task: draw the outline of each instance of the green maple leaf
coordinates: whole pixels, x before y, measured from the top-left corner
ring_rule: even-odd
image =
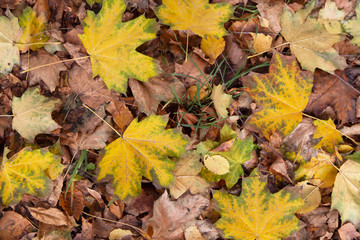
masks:
[[[156,37],[155,25],[156,21],[153,19],[147,19],[143,16],[124,23],[122,21],[122,16],[126,6],[123,0],[104,0],[101,11],[96,16],[93,11],[88,11],[86,16],[83,21],[84,25],[84,33],[79,36],[91,59],[93,75],[94,77],[98,75],[103,79],[108,88],[122,93],[126,93],[127,87],[127,81],[130,77],[142,81],[146,81],[151,77],[156,75],[156,65],[153,59],[136,51],[136,48],[145,42]]]

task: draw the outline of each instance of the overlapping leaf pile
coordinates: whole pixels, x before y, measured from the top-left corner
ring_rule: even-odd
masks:
[[[39,0],[35,3],[17,1],[0,2],[0,60],[0,141],[2,154],[0,168],[0,239],[27,239],[35,236],[41,239],[78,239],[120,239],[126,237],[152,239],[280,239],[286,237],[304,239],[347,239],[360,237],[360,206],[359,101],[359,28],[360,4],[355,1],[308,1],[303,5],[296,1],[165,0],[161,1],[115,0],[57,1]]]

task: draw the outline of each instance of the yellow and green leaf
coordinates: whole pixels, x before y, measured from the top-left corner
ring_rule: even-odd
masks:
[[[23,32],[19,25],[18,20],[8,9],[5,13],[6,16],[0,16],[0,70],[0,74],[5,75],[11,72],[14,64],[20,65],[20,57],[19,50],[18,46],[14,43],[18,42]]]
[[[61,101],[57,99],[51,99],[44,96],[40,95],[40,88],[28,88],[23,94],[20,98],[13,97],[12,107],[12,111],[14,116],[12,124],[13,129],[17,130],[20,135],[24,138],[30,141],[33,141],[36,135],[40,133],[49,133],[60,126],[52,119],[51,114],[53,110],[55,110],[56,106],[60,105]]]
[[[304,8],[299,10],[293,15],[287,7],[284,7],[281,17],[281,25],[282,29],[281,33],[286,40],[290,43],[290,50],[297,58],[303,69],[314,72],[316,67],[328,72],[332,72],[337,69],[344,69],[347,65],[344,57],[340,56],[336,50],[332,47],[336,42],[340,42],[343,38],[343,36],[339,34],[330,34],[326,29],[323,24],[316,19],[309,16],[309,15],[314,8],[316,1],[311,1],[306,4]]]
[[[22,14],[19,18],[19,25],[24,28],[23,33],[17,44],[20,50],[24,52],[28,51],[29,49],[33,50],[37,50],[44,46],[49,39],[49,38],[45,33],[47,20],[44,14],[36,15],[36,11],[30,7],[28,7],[23,10]]]
[[[83,21],[84,25],[84,33],[79,36],[91,59],[93,75],[94,77],[98,75],[102,78],[109,89],[113,89],[118,92],[126,93],[127,87],[127,82],[128,78],[134,78],[141,81],[146,81],[151,77],[156,76],[156,65],[153,59],[136,51],[136,48],[145,42],[156,37],[155,19],[146,19],[143,15],[130,21],[123,23],[122,16],[126,6],[123,0],[104,0],[101,11],[96,16],[93,11],[88,11],[86,16]]]
[[[0,191],[3,204],[8,205],[12,203],[16,203],[21,200],[22,194],[26,193],[36,196],[46,196],[52,188],[53,184],[46,172],[49,168],[57,169],[58,176],[63,169],[60,161],[60,157],[51,153],[46,149],[40,149],[32,150],[28,147],[23,149],[9,159],[3,159],[0,169]]]
[[[232,95],[224,93],[225,86],[222,84],[220,84],[216,86],[214,84],[213,88],[212,93],[210,97],[213,101],[215,109],[217,114],[220,118],[224,118],[228,117],[228,113],[227,108],[229,108],[233,100]]]
[[[339,211],[341,218],[342,222],[350,221],[356,226],[360,225],[360,168],[360,164],[351,160],[347,160],[341,167],[339,172],[336,177],[332,194],[331,198],[332,202],[331,208]]]
[[[140,122],[133,120],[124,133],[123,136],[108,144],[105,149],[105,153],[99,164],[99,168],[98,181],[108,176],[112,178],[112,182],[115,189],[113,194],[124,200],[130,197],[137,196],[141,191],[141,180],[143,176],[150,180],[156,180],[159,185],[164,186],[169,186],[172,182],[174,177],[172,172],[174,168],[174,162],[168,157],[179,157],[184,151],[184,147],[187,142],[183,137],[181,133],[176,133],[175,130],[169,129],[165,130],[168,119],[166,116],[160,116],[152,115]]]
[[[333,153],[335,149],[335,146],[341,143],[343,143],[343,141],[342,137],[340,133],[336,128],[336,126],[331,118],[330,117],[327,121],[325,120],[315,120],[314,123],[316,130],[313,137],[314,139],[318,139],[320,140],[314,147],[315,149],[324,148],[330,153]]]
[[[353,36],[353,39],[350,41],[354,44],[358,46],[360,46],[360,18],[359,20],[360,12],[360,2],[357,2],[357,5],[355,9],[357,18],[353,20],[349,20],[344,22],[342,25],[345,31]]]
[[[296,61],[293,57],[286,57],[276,52],[271,60],[269,73],[261,75],[252,73],[243,80],[244,85],[252,98],[260,105],[261,109],[252,114],[249,124],[260,130],[267,139],[277,130],[285,136],[289,134],[299,123],[302,119],[302,112],[305,108],[308,102],[313,84],[312,74],[309,72],[301,71]]]
[[[213,194],[216,201],[222,218],[216,222],[216,227],[223,231],[225,238],[241,239],[245,240],[252,239],[280,239],[289,235],[299,228],[300,222],[295,216],[295,212],[303,205],[303,201],[299,195],[284,189],[272,195],[266,187],[266,182],[260,180],[259,177],[252,175],[244,179],[242,192],[239,197],[217,191]]]
[[[161,23],[171,26],[173,30],[188,30],[202,37],[211,36],[219,38],[225,35],[226,31],[224,27],[225,22],[227,22],[233,13],[233,9],[232,5],[223,3],[213,4],[209,4],[209,0],[163,0],[160,7],[156,8],[155,12]]]

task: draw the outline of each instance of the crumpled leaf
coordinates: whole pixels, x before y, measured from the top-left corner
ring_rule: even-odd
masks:
[[[342,25],[345,31],[353,36],[353,39],[350,41],[354,44],[358,46],[360,46],[360,17],[359,19],[360,13],[360,2],[357,2],[357,4],[356,9],[355,7],[357,17],[355,20],[351,20],[345,21]]]
[[[221,37],[218,38],[210,36],[205,37],[207,38],[202,38],[200,48],[201,46],[201,49],[206,56],[210,58],[209,61],[210,64],[214,64],[217,57],[224,51],[225,47],[225,40]]]
[[[172,197],[176,199],[178,198],[188,190],[193,194],[203,194],[207,191],[210,186],[205,180],[198,175],[203,167],[203,165],[200,161],[199,162],[200,158],[199,154],[194,151],[190,152],[187,152],[181,156],[178,160],[175,161],[174,177],[174,181],[169,187],[170,192]]]
[[[255,127],[261,131],[267,139],[277,130],[285,136],[289,134],[299,123],[302,119],[302,112],[306,106],[311,92],[313,79],[310,72],[301,71],[293,57],[285,57],[278,53],[275,53],[270,64],[269,74],[265,74],[261,75],[252,73],[248,77],[244,78],[243,83],[251,97],[263,108],[253,113],[250,119],[249,124]]]
[[[283,10],[284,2],[283,0],[253,0],[253,2],[257,3],[257,8],[259,12],[260,16],[268,20],[269,24],[269,29],[274,33],[278,33],[281,31],[280,18],[281,14]]]
[[[115,188],[114,192],[120,199],[124,200],[132,196],[137,196],[141,191],[141,180],[143,176],[150,180],[156,179],[161,186],[168,186],[174,179],[172,172],[175,163],[168,158],[178,156],[182,153],[187,142],[180,134],[171,129],[164,130],[168,120],[168,116],[158,116],[152,115],[140,122],[133,120],[126,130],[123,135],[105,147],[105,153],[99,164],[99,173],[97,179],[100,180],[108,176],[112,176],[112,182]]]
[[[12,126],[22,137],[30,141],[33,141],[36,135],[40,133],[51,133],[52,130],[54,130],[60,126],[52,119],[51,114],[53,110],[55,110],[56,106],[60,105],[61,101],[58,99],[51,99],[40,95],[40,88],[28,88],[23,94],[20,98],[13,97],[12,107],[12,111],[14,116]]]
[[[139,110],[149,115],[157,112],[158,105],[163,101],[167,102],[173,99],[175,94],[180,99],[182,99],[185,93],[185,88],[183,83],[176,78],[169,80],[164,78],[156,77],[152,77],[146,82],[141,82],[134,79],[129,79],[129,85],[136,101],[139,106]]]
[[[180,1],[176,0],[163,0],[161,6],[155,9],[156,16],[160,19],[161,22],[172,27],[173,30],[189,30],[202,37],[211,36],[221,37],[225,35],[226,31],[224,27],[225,22],[233,15],[233,7],[229,4],[211,4],[206,0],[184,0]]]
[[[339,10],[335,2],[331,1],[332,0],[327,0],[325,4],[325,7],[319,11],[319,21],[323,23],[328,32],[332,34],[338,34],[342,32],[340,21],[344,19],[345,15],[346,15],[344,10]]]
[[[51,180],[47,175],[46,172],[50,167],[58,169],[57,174],[58,176],[60,174],[63,168],[60,162],[60,157],[51,153],[46,149],[40,149],[32,150],[28,147],[22,150],[8,159],[4,155],[0,169],[0,191],[3,204],[6,205],[16,203],[21,200],[22,194],[26,193],[38,196],[46,196],[52,188],[53,184]]]
[[[63,63],[58,63],[43,68],[31,70],[29,73],[29,78],[28,78],[30,86],[34,86],[38,84],[42,81],[44,82],[51,92],[54,92],[56,88],[59,84],[59,80],[60,76],[59,75],[61,71],[66,71],[67,69]],[[37,55],[33,55],[29,58],[26,54],[21,56],[21,65],[24,70],[35,67],[55,62],[59,62],[61,60],[55,55],[49,55],[46,51],[38,50]]]
[[[151,77],[156,75],[156,67],[153,59],[138,52],[135,49],[146,41],[153,39],[156,35],[156,31],[154,25],[156,21],[153,19],[146,19],[143,15],[133,20],[123,23],[122,16],[126,8],[124,1],[112,0],[104,0],[100,11],[96,16],[93,11],[88,11],[86,16],[83,21],[84,23],[84,34],[79,35],[80,39],[90,56],[92,65],[93,77],[98,75],[102,78],[109,89],[113,89],[118,92],[126,93],[127,87],[127,79],[131,77],[142,81],[146,81]]]
[[[315,139],[320,139],[320,141],[313,148],[318,149],[324,147],[329,153],[333,153],[335,149],[335,146],[341,143],[343,143],[343,141],[342,137],[340,133],[336,128],[336,126],[331,118],[330,117],[327,121],[325,120],[315,120],[314,123],[316,130],[313,137]]]
[[[331,198],[332,202],[331,208],[339,211],[341,218],[342,222],[350,221],[356,226],[360,225],[360,168],[360,164],[351,160],[348,160],[341,166],[340,171],[336,177],[332,194]]]
[[[36,15],[36,11],[30,7],[26,7],[23,11],[22,15],[19,18],[19,25],[24,28],[24,30],[22,35],[18,42],[18,48],[23,52],[30,50],[28,49],[35,50],[39,49],[45,45],[49,38],[45,33],[46,28],[47,20],[44,14]]]
[[[152,217],[147,221],[148,225],[148,231],[151,227],[153,234],[151,239],[163,239],[174,240],[183,239],[184,229],[193,225],[200,220],[196,220],[200,215],[204,209],[206,209],[209,205],[209,199],[197,194],[196,195],[186,194],[181,197],[176,201],[171,201],[169,197],[167,192],[165,191],[163,195],[154,203],[153,217]]]
[[[296,210],[303,206],[303,201],[298,194],[284,190],[284,189],[272,195],[266,187],[266,182],[260,180],[259,177],[253,174],[243,180],[243,188],[240,197],[218,191],[215,191],[214,198],[218,205],[221,218],[216,223],[216,227],[223,230],[225,238],[244,239],[244,240],[253,239],[280,239],[287,236],[292,232],[299,228],[300,222],[295,215]]]
[[[319,68],[328,72],[332,72],[337,69],[343,69],[347,66],[345,58],[341,57],[338,53],[332,46],[334,44],[341,41],[343,37],[338,34],[330,34],[320,22],[309,16],[309,15],[315,6],[316,1],[310,1],[305,6],[305,8],[298,10],[295,14],[291,14],[288,7],[284,7],[281,17],[281,23],[282,29],[281,33],[290,44],[290,50],[297,58],[303,69],[314,72],[315,68]]]
[[[18,20],[8,9],[5,13],[6,16],[0,16],[0,50],[1,54],[0,61],[0,74],[6,75],[11,72],[14,65],[15,64],[19,65],[20,61],[20,57],[19,50],[18,46],[14,43],[18,42],[23,32],[19,25]]]
[[[215,109],[217,113],[217,114],[220,118],[224,118],[228,117],[228,113],[227,109],[231,104],[233,100],[231,95],[224,93],[225,86],[222,84],[220,84],[216,86],[214,84],[213,88],[212,93],[210,97],[213,100]]]

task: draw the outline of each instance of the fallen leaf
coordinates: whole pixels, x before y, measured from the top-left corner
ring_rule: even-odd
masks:
[[[206,198],[200,195],[196,195],[186,194],[181,197],[176,201],[171,201],[166,191],[165,191],[163,195],[156,201],[154,205],[153,216],[147,222],[147,229],[151,228],[153,232],[152,239],[174,240],[178,239],[182,239],[184,233],[184,229],[193,225],[197,221],[196,218],[199,217],[202,212],[205,208],[209,206],[209,199]]]
[[[346,32],[352,35],[353,37],[354,38],[350,41],[354,44],[360,46],[360,33],[359,35],[360,29],[360,17],[359,19],[360,13],[360,4],[358,1],[355,9],[357,17],[355,20],[348,20],[343,23],[342,26]]]
[[[347,65],[344,57],[340,56],[332,46],[334,44],[341,41],[343,37],[339,34],[330,34],[320,22],[309,16],[309,15],[314,8],[316,1],[310,1],[305,6],[305,8],[298,10],[295,14],[291,14],[290,10],[286,6],[283,10],[281,17],[281,23],[282,29],[281,33],[290,44],[290,50],[297,58],[303,69],[314,72],[316,67],[322,69],[328,72],[332,72],[337,69],[344,69]]]
[[[330,117],[327,121],[325,120],[315,120],[314,123],[315,128],[316,126],[316,131],[314,134],[314,139],[320,139],[320,141],[313,148],[318,149],[324,147],[329,153],[333,153],[335,149],[335,148],[338,144],[343,143],[343,140],[339,130],[336,129],[336,126]]]
[[[205,180],[198,176],[204,165],[200,161],[200,155],[194,151],[184,153],[179,159],[175,160],[174,178],[174,182],[169,186],[170,193],[173,198],[178,199],[182,195],[188,190],[193,194],[203,194],[207,192],[210,186]]]
[[[0,61],[0,73],[5,75],[11,72],[14,64],[20,65],[20,57],[19,50],[18,46],[14,43],[18,42],[23,32],[19,25],[18,20],[8,9],[5,13],[6,16],[0,16],[0,47],[1,54]]]
[[[360,168],[360,164],[351,160],[347,160],[341,167],[339,172],[336,177],[333,190],[331,197],[332,203],[331,208],[339,211],[341,218],[342,223],[348,221],[352,223],[356,226],[360,226],[360,181],[359,176]]]
[[[59,204],[66,213],[70,216],[74,216],[75,219],[79,220],[80,217],[84,208],[84,200],[85,202],[84,196],[81,190],[77,187],[70,187],[69,191],[68,191],[65,199],[65,194],[63,191],[59,199]]]
[[[120,240],[124,237],[129,235],[133,235],[131,231],[130,230],[126,230],[122,229],[118,228],[120,229],[115,229],[111,231],[109,236],[109,240]]]
[[[27,207],[33,217],[37,220],[43,223],[50,224],[48,225],[62,226],[70,225],[68,216],[66,216],[63,212],[56,208],[50,208],[48,209],[40,207]]]
[[[186,240],[205,240],[202,236],[200,232],[196,226],[197,225],[192,225],[194,226],[191,226],[185,229],[184,233],[185,239]]]
[[[223,38],[221,37],[218,38],[210,36],[208,36],[203,38],[202,38],[200,47],[203,52],[206,56],[210,58],[209,61],[210,64],[214,64],[217,57],[224,51],[225,47],[225,42]]]
[[[250,33],[254,40],[254,50],[258,53],[263,53],[267,51],[271,50],[272,38],[270,35],[266,35],[262,33],[252,33],[252,32]]]
[[[339,232],[340,238],[342,240],[349,240],[358,239],[360,238],[360,234],[352,223],[346,223],[338,229],[338,234]]]
[[[89,54],[92,63],[93,77],[99,75],[104,81],[108,89],[113,89],[118,92],[126,93],[127,87],[127,82],[128,78],[135,78],[141,81],[146,81],[151,77],[156,75],[156,66],[153,59],[136,51],[136,48],[145,42],[156,37],[156,33],[154,25],[156,21],[153,19],[146,19],[143,15],[125,23],[122,22],[122,15],[126,8],[125,1],[103,0],[102,8],[96,16],[93,11],[87,11],[87,14],[83,21],[84,23],[84,34],[78,35]]]
[[[204,164],[207,169],[213,173],[218,175],[222,175],[228,173],[229,171],[229,163],[227,159],[219,155],[212,155],[214,156],[205,155],[204,158]]]
[[[36,15],[36,11],[30,7],[28,7],[23,10],[23,14],[19,16],[19,23],[20,27],[24,28],[23,33],[19,40],[17,45],[22,52],[26,52],[30,49],[33,50],[37,50],[44,46],[49,39],[45,33],[47,21],[46,17],[43,13],[38,16]]]
[[[51,115],[52,111],[55,110],[56,106],[60,105],[61,101],[57,99],[51,99],[40,95],[40,88],[28,88],[23,94],[20,98],[13,97],[12,107],[12,111],[14,116],[12,124],[12,128],[16,130],[22,137],[32,142],[37,134],[42,133],[50,133],[54,130],[60,127],[52,118]]]
[[[249,124],[260,130],[267,139],[276,131],[280,132],[285,136],[289,134],[299,124],[302,119],[302,112],[307,104],[311,92],[312,84],[312,77],[310,72],[301,71],[293,57],[287,57],[275,52],[270,64],[269,74],[265,74],[261,75],[252,73],[243,79],[243,83],[251,97],[263,108],[253,113],[250,119]]]
[[[309,102],[304,112],[313,113],[317,117],[319,117],[321,113],[327,106],[331,106],[335,111],[337,119],[341,121],[338,127],[340,127],[349,122],[355,122],[356,118],[355,113],[356,99],[360,94],[357,90],[352,87],[347,81],[345,74],[338,71],[335,72],[335,75],[330,74],[319,69],[317,69],[314,74],[314,86],[312,92],[310,96]]]
[[[129,85],[134,96],[135,100],[139,106],[139,110],[144,113],[148,115],[152,114],[157,112],[158,105],[162,102],[167,102],[171,100],[176,96],[182,100],[185,93],[185,88],[183,83],[176,78],[169,80],[159,77],[152,77],[146,82],[141,82],[134,79],[129,79]]]
[[[227,94],[224,92],[225,86],[222,84],[220,84],[216,86],[214,84],[213,88],[212,93],[210,97],[213,100],[214,106],[218,116],[221,118],[225,118],[228,117],[228,113],[227,108],[229,108],[232,102],[233,102],[232,95]]]
[[[209,4],[207,0],[180,1],[174,0],[163,0],[161,6],[155,9],[156,16],[159,18],[161,23],[171,26],[173,30],[181,30],[190,31],[202,37],[209,36],[221,37],[225,35],[226,31],[224,25],[233,14],[233,10],[231,4]]]
[[[297,186],[301,187],[301,196],[303,200],[304,198],[304,205],[300,208],[297,211],[298,214],[303,214],[311,211],[315,209],[320,205],[321,201],[321,194],[318,187],[310,184],[309,181],[303,181],[299,183],[298,182]]]
[[[319,11],[319,21],[323,23],[328,32],[332,34],[339,34],[343,31],[342,30],[340,23],[341,20],[344,20],[345,15],[346,15],[344,10],[339,10],[337,7],[336,3],[329,0],[327,0],[325,4],[324,8]]]
[[[180,133],[177,133],[171,129],[164,130],[169,117],[152,115],[140,122],[134,119],[122,136],[109,144],[105,148],[105,153],[98,165],[99,169],[99,173],[97,179],[100,180],[108,176],[112,176],[112,182],[115,189],[114,194],[123,200],[136,196],[141,193],[141,180],[143,176],[150,180],[156,177],[156,181],[162,186],[168,186],[173,180],[173,176],[172,171],[174,167],[174,162],[167,157],[174,157],[178,156],[184,151],[184,147],[187,142]]]
[[[33,226],[29,220],[17,213],[13,211],[5,211],[3,216],[1,217],[0,222],[0,239],[13,240],[17,240],[22,238],[26,233],[31,231],[33,228]]]
[[[244,239],[279,239],[290,235],[290,233],[298,229],[301,222],[296,218],[295,213],[303,204],[303,200],[295,194],[284,189],[272,195],[266,187],[266,182],[261,181],[258,176],[253,174],[249,177],[243,179],[243,188],[240,197],[218,191],[215,191],[213,195],[218,206],[221,217],[216,223],[216,227],[223,231],[225,238]]]
[[[280,20],[280,16],[283,11],[284,1],[280,0],[252,0],[257,3],[257,8],[259,12],[260,16],[268,20],[269,22],[269,29],[274,33],[279,33],[281,30]]]
[[[68,80],[70,88],[77,94],[78,94],[82,102],[94,109],[98,109],[105,101],[109,101],[113,99],[114,95],[109,91],[104,83],[101,79],[93,79],[84,69],[77,65],[74,65],[70,71]]]
[[[114,121],[121,130],[121,133],[123,133],[128,125],[129,125],[134,118],[131,112],[126,105],[124,101],[111,101],[107,107],[106,109],[112,116]]]
[[[36,69],[30,71],[28,76],[29,86],[34,86],[38,84],[42,81],[44,82],[51,92],[54,92],[57,86],[59,86],[59,80],[60,76],[59,75],[61,71],[66,71],[67,69],[63,63],[56,63],[58,64],[53,64],[44,68]],[[60,59],[55,55],[51,55],[47,53],[47,52],[43,50],[38,50],[36,55],[31,55],[29,58],[26,54],[21,56],[21,65],[24,70],[27,70],[36,67],[60,61]]]
[[[16,203],[21,200],[22,194],[26,193],[38,196],[46,196],[52,188],[52,182],[45,172],[48,168],[53,167],[54,163],[62,171],[63,168],[60,162],[60,157],[51,153],[45,149],[32,150],[28,147],[23,149],[8,160],[4,155],[0,170],[0,185],[3,187],[0,189],[2,202],[5,205]]]

